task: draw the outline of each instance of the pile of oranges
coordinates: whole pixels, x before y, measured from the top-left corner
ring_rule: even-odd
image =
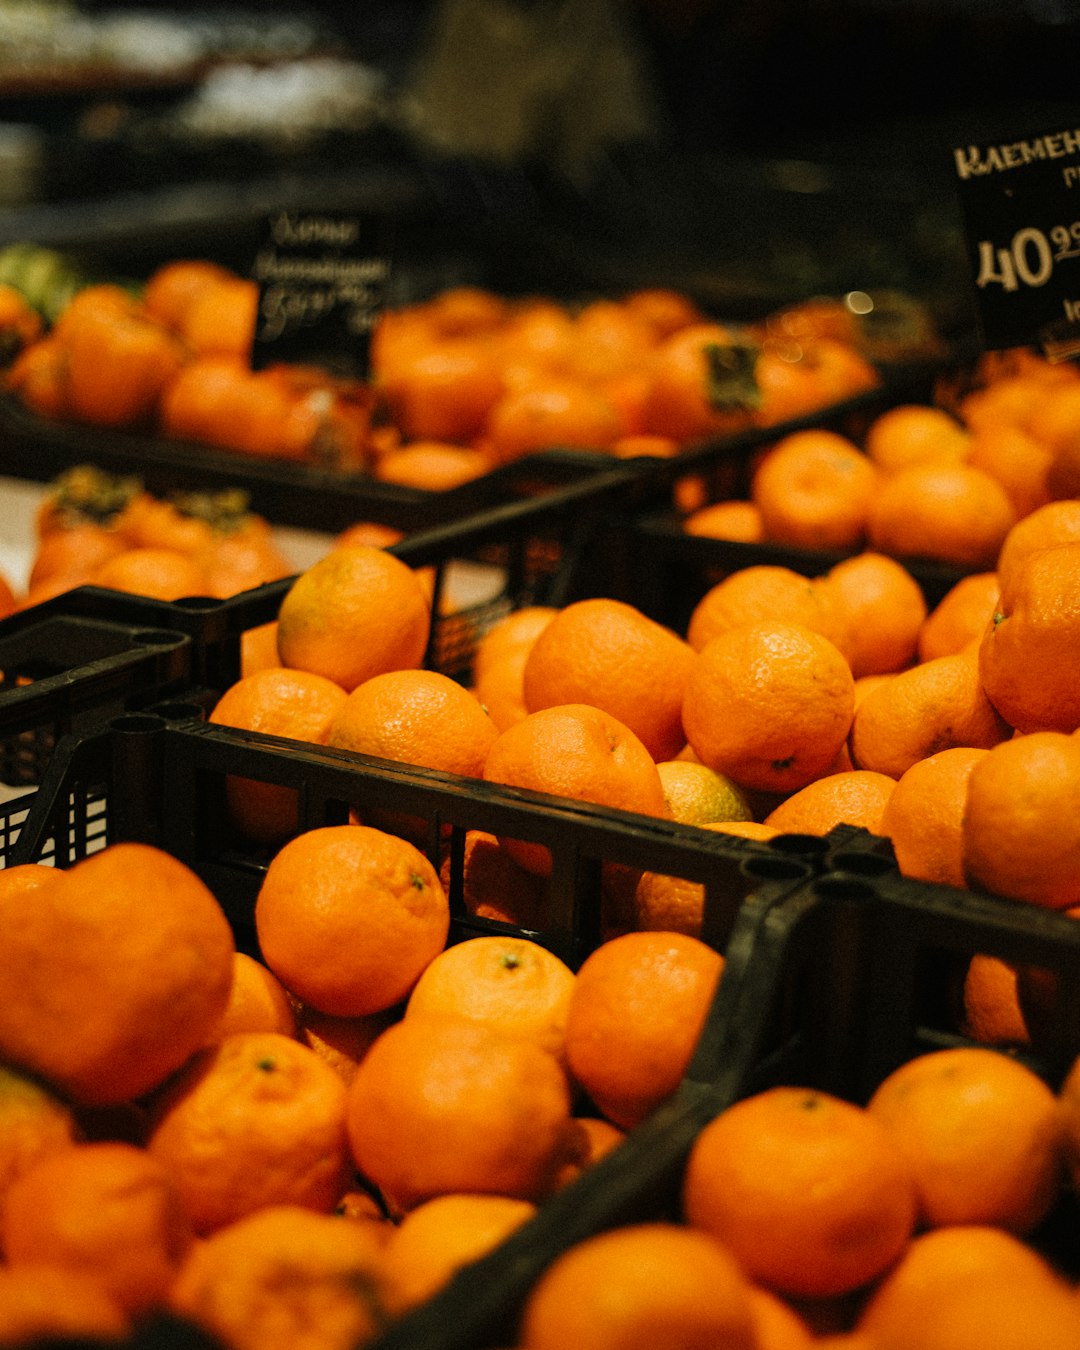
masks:
[[[256,283],[209,261],[182,259],[163,264],[138,288],[106,282],[83,286],[46,330],[15,293],[1,322],[15,352],[3,384],[25,406],[42,417],[136,430],[268,458],[332,465],[405,486],[442,492],[531,452],[566,447],[623,455],[671,455],[688,442],[761,423],[770,425],[838,402],[879,383],[857,320],[841,302],[812,301],[748,327],[711,320],[684,294],[659,287],[573,305],[544,296],[510,300],[480,287],[460,286],[381,314],[374,329],[367,377],[335,378],[314,368],[281,362],[253,371],[252,354],[259,298]]]
[[[992,569],[1006,534],[1015,523],[1049,501],[1074,497],[1080,487],[1080,458],[1077,411],[1080,406],[1080,368],[1071,363],[1053,363],[1030,349],[1014,349],[982,358],[955,388],[942,381],[936,403],[903,402],[877,415],[859,438],[820,428],[797,431],[762,449],[752,464],[748,497],[702,505],[691,498],[682,525],[691,534],[750,543],[771,542],[803,549],[849,554],[865,547],[905,560],[929,560],[968,570]]]
[[[442,1285],[459,1265],[491,1250],[678,1089],[725,966],[720,952],[679,933],[630,932],[597,948],[576,971],[540,943],[509,932],[448,943],[451,910],[441,878],[426,855],[397,834],[352,822],[297,834],[271,856],[254,907],[260,959],[238,949],[223,908],[195,873],[167,853],[142,843],[114,843],[64,871],[32,862],[0,872],[0,906],[9,938],[0,957],[7,997],[0,1020],[0,1345],[17,1346],[47,1336],[117,1338],[165,1316],[182,1318],[239,1350],[360,1346]],[[617,1034],[624,1050],[613,1064],[609,1045]]]

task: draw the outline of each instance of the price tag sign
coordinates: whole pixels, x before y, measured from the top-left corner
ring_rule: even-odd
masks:
[[[252,368],[259,369],[278,362],[317,366],[341,377],[365,378],[369,375],[371,334],[384,304],[390,269],[389,231],[386,222],[363,217],[282,211],[270,216],[250,273],[259,286],[259,300],[252,354]]]
[[[953,161],[964,219],[980,324],[985,345],[993,349],[1030,345],[1040,347],[1053,360],[1080,353],[1080,126],[1064,127],[1010,141],[955,147]]]

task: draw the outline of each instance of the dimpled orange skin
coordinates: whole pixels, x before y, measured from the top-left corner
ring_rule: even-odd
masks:
[[[82,1104],[109,1105],[139,1097],[159,1085],[202,1044],[227,1007],[233,972],[234,936],[219,902],[194,872],[169,854],[147,845],[121,842],[89,856],[36,889],[32,907],[17,892],[0,896],[4,940],[0,947],[0,987],[19,990],[19,999],[0,999],[0,1054],[10,1063],[27,1067]]]
[[[299,576],[283,598],[278,617],[278,648],[282,663],[328,677],[348,691],[382,671],[418,667],[422,664],[430,626],[430,605],[422,583],[406,564],[377,547],[356,545],[336,548]]]
[[[800,625],[766,624],[737,627],[707,643],[690,674],[683,706],[683,721],[689,744],[704,763],[747,787],[769,791],[795,791],[827,771],[846,739],[854,712],[854,681],[844,656],[829,640]]]
[[[993,747],[970,771],[961,828],[964,870],[969,886],[1054,909],[1067,909],[1080,902],[1080,736],[1048,731],[1017,737]]]
[[[312,830],[291,840],[271,860],[255,903],[255,923],[264,960],[293,995],[319,1011],[338,1016],[361,1016],[388,1008],[407,995],[427,962],[444,947],[449,927],[449,906],[438,875],[427,858],[406,841],[371,827],[352,824]]]
[[[391,1213],[400,1214],[437,1195],[458,1192],[493,1193],[535,1201],[550,1191],[572,1142],[571,1091],[567,1076],[555,1056],[523,1037],[500,1035],[466,1017],[415,1015],[391,1026],[376,1040],[359,1067],[347,1094],[347,1127],[353,1156],[362,1176],[378,1188]]]
[[[581,600],[564,608],[547,624],[533,645],[523,667],[523,701],[530,712],[561,704],[585,702],[601,707],[634,731],[657,761],[675,755],[685,743],[680,714],[685,680],[693,660],[692,648],[685,641],[631,605],[603,598]]]
[[[1056,545],[1033,553],[1010,572],[1002,588],[997,609],[979,644],[979,672],[985,692],[1002,717],[1019,731],[1053,730],[1070,733],[1080,727],[1080,680],[1076,679],[1080,639],[1080,542]]]

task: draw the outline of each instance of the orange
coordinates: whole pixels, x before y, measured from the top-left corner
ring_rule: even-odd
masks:
[[[796,623],[768,622],[735,627],[711,640],[698,654],[688,680],[683,706],[683,722],[688,742],[702,762],[747,788],[769,791],[795,791],[826,772],[845,742],[854,712],[854,681],[841,651],[822,635]]]
[[[901,403],[878,415],[867,430],[864,441],[866,454],[885,473],[892,474],[917,464],[931,463],[944,464],[962,462],[969,457],[971,437],[965,426],[949,413],[938,407],[916,403]]]
[[[898,780],[915,762],[953,747],[988,748],[1008,738],[1012,730],[990,702],[980,682],[977,652],[970,648],[953,655],[940,657],[895,674],[885,683],[867,693],[854,712],[849,745],[855,766],[884,773]]]
[[[486,757],[499,732],[476,696],[446,675],[431,670],[397,670],[375,675],[354,688],[337,708],[327,731],[326,744],[377,758],[409,763],[465,777],[481,777]]]
[[[447,336],[469,333],[482,333],[496,330],[509,316],[509,304],[505,299],[484,287],[467,284],[458,284],[445,288],[426,303],[426,314],[436,332]]]
[[[36,1079],[13,1068],[0,1064],[0,1213],[6,1192],[17,1178],[39,1160],[74,1144],[80,1133],[77,1117],[68,1103]]]
[[[198,289],[184,309],[178,325],[178,331],[187,347],[197,355],[225,354],[249,358],[255,331],[259,297],[258,283],[246,277],[227,276]]]
[[[210,1045],[229,1035],[244,1032],[273,1032],[294,1038],[297,1033],[297,1017],[293,1004],[281,983],[262,962],[242,951],[236,951],[234,955],[233,977],[229,1001],[221,1018],[207,1039]]]
[[[814,781],[785,799],[766,816],[764,823],[779,832],[825,835],[840,824],[859,827],[876,834],[882,834],[882,818],[897,785],[896,780],[883,774],[865,770],[851,770],[827,775]]]
[[[932,883],[963,888],[966,884],[963,858],[962,823],[969,779],[974,766],[989,752],[988,748],[959,746],[946,749],[916,761],[900,776],[879,820],[877,832],[891,840],[899,869],[904,875]]]
[[[646,324],[658,341],[682,328],[701,321],[703,315],[696,303],[679,290],[662,286],[647,287],[632,291],[623,297],[623,305],[628,312]]]
[[[382,1322],[375,1295],[376,1273],[382,1245],[378,1225],[347,1220],[289,1205],[271,1205],[212,1234],[193,1248],[181,1269],[169,1297],[169,1309],[234,1350],[352,1350],[374,1338]]]
[[[548,297],[535,296],[516,301],[499,330],[494,336],[504,378],[509,390],[522,389],[534,383],[567,373],[575,351],[577,339],[573,316],[567,307]]]
[[[576,601],[559,611],[534,641],[523,668],[523,697],[529,713],[565,704],[588,704],[601,708],[635,733],[655,760],[671,758],[686,743],[680,715],[686,679],[693,660],[693,650],[684,640],[628,603],[604,597]]]
[[[655,762],[638,737],[614,717],[600,709],[584,704],[570,704],[539,710],[503,731],[492,745],[484,770],[484,780],[637,813],[668,818],[668,808]],[[542,876],[550,874],[550,852],[543,846],[515,840],[502,842],[513,859],[528,870]]]
[[[760,405],[755,416],[761,425],[772,425],[822,409],[876,387],[880,382],[880,376],[868,359],[849,343],[824,334],[798,340],[765,338],[754,368],[754,379],[759,391]]]
[[[1041,549],[1080,541],[1080,500],[1070,499],[1050,502],[1038,508],[1014,524],[1003,542],[997,562],[997,575],[1002,587],[1012,583],[1015,574],[1030,553]]]
[[[934,606],[920,627],[917,644],[919,661],[928,661],[940,656],[953,654],[980,638],[996,610],[1000,594],[1000,587],[997,572],[990,571],[970,574],[959,579]]]
[[[762,543],[765,538],[765,528],[760,508],[753,501],[727,500],[704,506],[690,513],[683,521],[683,529],[690,535],[749,543]]]
[[[783,565],[753,564],[730,574],[710,588],[697,603],[690,617],[686,639],[698,652],[714,637],[736,625],[766,621],[797,623],[820,633],[841,647],[846,641],[846,624],[839,610],[837,597],[831,589]]]
[[[658,344],[649,363],[650,378],[642,406],[643,431],[686,442],[724,434],[749,425],[757,392],[750,383],[731,380],[732,360],[738,345],[735,329],[709,319],[681,326]]]
[[[119,1141],[80,1144],[40,1160],[17,1179],[8,1190],[2,1218],[3,1246],[8,1265],[59,1265],[96,1278],[128,1313],[135,1317],[153,1310],[164,1296],[194,1237],[176,1185],[166,1168],[143,1149]]]
[[[378,480],[433,492],[444,492],[460,486],[490,471],[493,466],[488,456],[478,449],[426,440],[410,443],[379,458],[374,475]]]
[[[819,1345],[820,1337],[815,1338],[808,1325],[789,1303],[761,1285],[753,1284],[751,1288],[751,1310],[755,1329],[757,1350],[812,1350]]]
[[[188,867],[162,851],[143,844],[117,843],[59,873],[35,890],[33,904],[0,886],[0,911],[5,937],[0,952],[0,985],[20,995],[0,1002],[0,1054],[7,1062],[27,1068],[82,1103],[109,1104],[140,1096],[160,1083],[203,1044],[227,1005],[233,970],[234,938],[226,918],[214,895]]]
[[[680,823],[702,825],[725,821],[749,819],[753,813],[748,795],[729,779],[701,763],[684,759],[660,761],[657,766],[671,816]]]
[[[473,690],[500,731],[527,715],[523,690],[524,665],[532,646],[539,635],[558,611],[554,606],[525,606],[497,621],[477,641],[473,659]]]
[[[233,1034],[193,1058],[170,1082],[154,1104],[148,1151],[168,1173],[198,1234],[207,1234],[270,1204],[293,1204],[329,1213],[345,1188],[350,1172],[344,1109],[346,1089],[339,1076],[308,1047],[279,1033],[254,1032]]]
[[[262,956],[291,994],[320,1011],[338,1016],[357,1016],[380,1011],[404,999],[426,965],[444,946],[449,928],[449,907],[440,880],[428,859],[409,842],[368,826],[348,825],[321,827],[291,839],[270,861],[256,900],[255,921]]]
[[[751,486],[751,498],[760,510],[766,538],[803,548],[844,551],[856,549],[864,540],[870,503],[877,486],[878,471],[848,438],[825,429],[808,429],[792,433],[776,443],[757,464]]]
[[[532,930],[541,930],[547,925],[548,901],[545,881],[517,864],[501,846],[495,836],[485,831],[466,830],[461,868],[461,900],[468,913]],[[447,854],[440,876],[449,895],[451,881],[451,858]]]
[[[437,1294],[459,1268],[488,1254],[537,1213],[535,1202],[520,1198],[491,1194],[453,1193],[433,1197],[408,1212],[392,1230],[378,1262],[378,1286],[381,1305],[391,1317],[398,1316]]]
[[[1053,495],[1050,484],[1052,453],[1044,443],[1018,426],[1002,422],[986,424],[973,431],[970,440],[968,461],[970,465],[987,473],[1001,484],[1012,502],[1018,520],[1049,501]]]
[[[483,430],[488,417],[504,393],[504,381],[491,351],[483,341],[467,336],[443,337],[383,370],[376,386],[395,423],[407,441],[469,442]]]
[[[564,1055],[567,1017],[575,986],[575,973],[559,957],[535,941],[519,937],[490,935],[472,938],[449,946],[428,964],[413,989],[406,1004],[405,1016],[465,1016],[500,1034],[525,1036],[561,1059]]]
[[[965,425],[974,432],[987,425],[1009,424],[1030,433],[1039,406],[1046,401],[1046,388],[1042,381],[1020,373],[1008,376],[1002,376],[988,383],[972,389],[960,398],[957,405],[957,413]]]
[[[1080,540],[1043,549],[1029,556],[1003,583],[997,609],[979,644],[979,674],[987,696],[1002,717],[1018,731],[1055,730],[1069,733],[1080,727],[1080,690],[1072,676],[1080,649]]]
[[[1080,852],[1080,738],[1056,732],[1041,732],[1010,739],[994,747],[970,771],[962,825],[964,871],[970,886],[1055,909],[1064,909],[1080,904],[1080,875],[1075,864]]]
[[[374,546],[337,547],[298,576],[282,600],[278,618],[278,646],[282,664],[322,674],[349,691],[372,676],[390,670],[418,667],[423,661],[430,627],[430,608],[427,593],[414,571],[392,555]]]
[[[103,1343],[121,1342],[131,1329],[130,1320],[122,1307],[111,1295],[99,1279],[68,1268],[51,1265],[0,1266],[0,1346],[13,1347],[52,1342]]]
[[[1006,1046],[1027,1046],[1032,1042],[1019,997],[1018,976],[1015,966],[995,956],[977,952],[971,956],[965,974],[963,986],[964,1032],[980,1044]]]
[[[1056,1097],[1048,1085],[1021,1062],[990,1048],[964,1046],[920,1054],[895,1068],[876,1088],[866,1108],[890,1133],[915,1178],[922,1221],[928,1226],[988,1223],[1024,1236],[1044,1218],[1058,1197],[1062,1176],[1062,1144]]]
[[[347,1120],[353,1157],[362,1176],[377,1189],[392,1213],[402,1213],[435,1196],[455,1192],[492,1193],[535,1201],[549,1192],[570,1142],[570,1086],[557,1057],[523,1036],[502,1036],[470,1018],[416,1015],[390,1026],[373,1044],[348,1089]]]
[[[1080,1329],[1080,1312],[1075,1291],[1056,1283],[998,1277],[992,1274],[949,1284],[917,1325],[919,1350],[977,1350],[992,1345],[995,1350],[1065,1350],[1076,1345]],[[912,1325],[881,1327],[871,1334],[871,1345],[877,1350],[906,1350],[912,1343]]]
[[[298,1025],[298,1039],[312,1050],[338,1074],[347,1085],[352,1081],[358,1065],[379,1034],[398,1017],[398,1009],[391,1009],[358,1017],[338,1017],[323,1013],[300,1003],[296,1010]]]
[[[511,462],[531,453],[557,448],[605,450],[623,433],[624,427],[616,407],[603,394],[580,381],[564,375],[547,377],[524,387],[509,389],[492,407],[485,424],[482,442],[499,463]]]
[[[555,1189],[560,1189],[574,1180],[605,1156],[626,1138],[626,1132],[601,1116],[579,1115],[572,1119],[570,1141],[567,1154],[555,1182]]]
[[[846,620],[846,632],[843,649],[856,679],[865,675],[893,673],[912,664],[915,660],[919,634],[927,615],[927,604],[921,588],[902,564],[882,554],[866,551],[836,564],[825,575],[824,582],[836,597],[837,605]]]
[[[347,699],[344,689],[329,678],[311,672],[274,666],[243,676],[225,691],[212,709],[208,720],[213,723],[314,744],[326,744],[335,717]],[[227,804],[233,823],[248,837],[261,842],[277,843],[296,831],[298,824],[298,801],[296,791],[288,787],[230,775],[226,780]]]
[[[760,822],[752,821],[730,821],[708,823],[704,828],[710,829],[755,841],[766,842],[776,837],[779,832],[773,827]]]
[[[691,1149],[683,1181],[683,1205],[688,1221],[727,1245],[753,1280],[782,1295],[822,1298],[853,1291],[882,1275],[903,1252],[913,1233],[917,1211],[916,1190],[905,1159],[882,1124],[862,1108],[815,1089],[780,1086],[757,1093],[728,1107],[702,1130]]]
[[[184,315],[196,295],[208,286],[229,280],[230,274],[227,269],[211,261],[200,259],[175,259],[160,265],[147,279],[142,289],[142,303],[153,318],[168,327],[178,329],[183,321]]]
[[[1004,488],[988,474],[965,463],[926,463],[907,468],[885,478],[871,504],[868,529],[869,544],[877,550],[898,558],[926,558],[978,571],[993,567],[1006,535],[1017,519],[1015,510]]]
[[[71,416],[78,420],[110,427],[130,426],[150,419],[166,387],[181,369],[186,356],[183,347],[172,333],[136,310],[126,314],[87,311],[54,331],[61,341],[64,365],[65,404]]]
[[[618,300],[603,298],[586,302],[574,315],[575,341],[569,364],[570,371],[585,382],[595,385],[641,368],[656,342],[655,331],[645,318]]]
[[[631,930],[673,932],[702,938],[705,916],[705,885],[687,879],[646,870],[640,874],[634,887],[628,925]]]
[[[208,594],[209,584],[205,569],[191,556],[174,549],[153,547],[138,547],[128,549],[104,560],[88,578],[89,584],[123,592],[137,594],[167,601]]]
[[[571,1345],[582,1350],[650,1350],[661,1345],[676,1350],[708,1350],[721,1346],[734,1350],[757,1350],[749,1282],[732,1255],[706,1235],[673,1223],[656,1222],[617,1227],[580,1241],[555,1258],[536,1283],[525,1302],[519,1339],[521,1350],[564,1350]]]
[[[1051,1295],[1055,1288],[1065,1287],[1063,1279],[1042,1255],[1017,1236],[997,1226],[978,1224],[956,1224],[916,1234],[901,1258],[874,1287],[858,1318],[857,1326],[872,1338],[881,1337],[884,1345],[899,1345],[901,1335],[910,1338],[932,1323],[942,1300],[971,1281],[1000,1283],[1010,1286],[1029,1283],[1034,1289],[1045,1288]]]
[[[696,937],[668,931],[642,931],[618,935],[594,950],[581,965],[570,1002],[566,1033],[566,1051],[569,1070],[605,1117],[621,1128],[630,1129],[675,1093],[690,1063],[725,964],[719,953]]]

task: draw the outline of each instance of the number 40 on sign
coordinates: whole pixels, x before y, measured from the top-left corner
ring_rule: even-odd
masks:
[[[1067,225],[1057,225],[1047,231],[1034,227],[1026,227],[1016,231],[1006,246],[997,246],[990,240],[980,240],[978,247],[979,267],[975,282],[980,289],[995,284],[1012,293],[1022,286],[1037,288],[1045,285],[1051,280],[1056,264],[1080,257],[1080,220]]]

